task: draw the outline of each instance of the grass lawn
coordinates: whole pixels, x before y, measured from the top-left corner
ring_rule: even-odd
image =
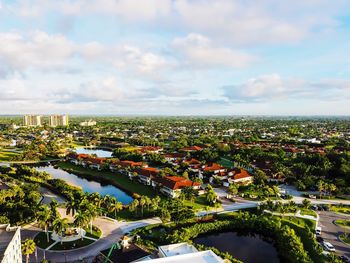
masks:
[[[13,157],[17,156],[18,154],[19,156],[19,153],[11,151],[4,150],[0,150],[0,162],[3,161],[11,161]]]
[[[208,206],[212,207],[207,203],[205,195],[201,195],[197,197],[196,198],[193,203],[192,201],[186,200],[184,202],[186,206],[192,206],[195,211],[198,211],[205,210],[205,207]]]
[[[136,193],[140,195],[145,195],[153,198],[157,195],[154,190],[149,186],[145,186],[135,181],[131,181],[128,176],[123,174],[117,173],[113,173],[109,171],[99,171],[86,168],[79,166],[66,162],[60,162],[56,165],[60,168],[72,173],[83,176],[89,178],[89,176],[93,177],[97,179],[100,178],[105,180],[114,185],[131,193]]]
[[[330,210],[337,213],[347,214],[350,214],[350,206],[332,206],[331,205]]]
[[[47,237],[45,232],[41,232],[35,236],[34,241],[37,246],[41,248],[45,249],[55,242],[55,241],[50,238],[51,237],[51,233],[49,233],[49,242],[47,242]]]
[[[317,217],[317,215],[315,211],[307,209],[300,209],[301,213],[301,215],[308,215],[312,216]]]
[[[90,227],[88,227],[84,228],[86,232],[86,236],[89,237],[93,238],[98,239],[101,237],[102,233],[100,229],[94,226],[92,228],[92,233],[90,233]]]
[[[292,216],[283,216],[285,217],[280,217],[284,222],[288,222],[299,225],[299,226],[304,228],[305,227],[307,226],[308,227],[313,231],[316,227],[316,222],[313,220],[312,220],[301,218],[296,217]]]
[[[345,233],[341,235],[340,234],[340,239],[347,244],[350,245],[350,235],[349,235]]]
[[[69,250],[78,248],[86,246],[95,242],[94,240],[90,240],[90,239],[83,238],[75,241],[69,242],[63,242],[62,244],[59,242],[50,249],[51,250]]]
[[[226,158],[221,158],[218,162],[219,164],[226,168],[230,168],[234,167],[234,163]]]
[[[340,226],[343,227],[350,228],[350,220],[337,220],[336,219],[335,224]]]

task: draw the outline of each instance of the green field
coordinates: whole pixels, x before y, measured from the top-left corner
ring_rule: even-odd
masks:
[[[348,214],[349,216],[350,212],[350,206],[332,206],[331,205],[330,210],[334,212],[344,214]]]
[[[350,245],[350,236],[348,234],[344,233],[345,234],[340,235],[340,239],[347,244]]]
[[[13,157],[17,156],[18,154],[19,156],[19,153],[11,151],[4,150],[0,150],[0,162],[4,162],[11,161]]]
[[[234,163],[231,161],[225,158],[221,158],[218,162],[220,165],[226,168],[232,168],[234,167]]]
[[[114,173],[107,171],[99,171],[79,166],[66,162],[61,162],[56,165],[60,168],[67,171],[84,177],[98,180],[100,178],[107,181],[112,184],[130,193],[136,193],[140,195],[145,195],[151,197],[155,197],[156,195],[155,191],[149,186],[146,186],[134,181],[131,181],[127,175],[122,174],[118,173]]]
[[[350,228],[350,220],[336,220],[335,223],[336,225],[347,228]]]

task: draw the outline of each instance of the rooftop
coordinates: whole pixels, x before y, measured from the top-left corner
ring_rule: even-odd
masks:
[[[191,253],[198,252],[198,251],[194,246],[184,242],[185,243],[181,243],[166,245],[158,247],[159,251],[165,256],[168,257],[178,255],[186,254]]]
[[[207,250],[207,251],[198,252],[180,255],[167,257],[163,258],[152,259],[150,260],[146,259],[145,262],[152,262],[156,263],[160,262],[165,263],[179,263],[177,262],[186,263],[224,263],[225,261],[219,257],[213,252],[211,250]]]

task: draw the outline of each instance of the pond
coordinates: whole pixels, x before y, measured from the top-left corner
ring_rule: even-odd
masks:
[[[105,150],[96,148],[91,148],[77,147],[75,150],[77,154],[90,154],[90,155],[95,154],[98,156],[96,157],[107,158],[112,157],[112,151]]]
[[[116,199],[124,204],[129,204],[134,199],[122,190],[112,185],[105,185],[95,181],[90,181],[84,178],[81,178],[74,174],[65,171],[59,168],[55,168],[51,165],[48,166],[36,167],[37,170],[41,172],[45,171],[50,174],[52,178],[65,180],[68,183],[77,186],[81,187],[83,191],[90,193],[96,192],[101,193],[99,194],[103,196],[108,195],[116,197]]]
[[[280,260],[276,249],[274,245],[264,240],[261,236],[248,234],[242,235],[236,232],[223,232],[225,233],[211,234],[207,235],[198,237],[192,241],[195,243],[204,245],[208,247],[214,247],[220,250],[220,251],[227,252],[236,258],[246,263],[276,263],[280,262]]]

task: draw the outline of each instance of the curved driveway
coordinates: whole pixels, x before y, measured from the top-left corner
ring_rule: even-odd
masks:
[[[134,229],[145,226],[150,224],[154,224],[161,223],[161,220],[158,218],[154,218],[137,221],[129,222],[124,222],[111,219],[103,217],[98,217],[100,218],[95,219],[93,224],[102,230],[102,235],[100,239],[93,243],[85,247],[67,251],[64,252],[60,251],[53,251],[45,250],[38,248],[37,251],[37,260],[35,254],[31,255],[30,262],[40,262],[44,257],[45,252],[45,257],[53,263],[69,262],[73,262],[78,261],[85,258],[87,262],[91,262],[94,257],[99,254],[100,251],[110,248],[112,244],[118,242],[121,237],[126,233]],[[22,240],[28,238],[34,238],[41,230],[34,225],[30,225],[21,229]],[[64,210],[60,209],[60,214],[64,213]],[[64,215],[70,219],[71,217]]]

